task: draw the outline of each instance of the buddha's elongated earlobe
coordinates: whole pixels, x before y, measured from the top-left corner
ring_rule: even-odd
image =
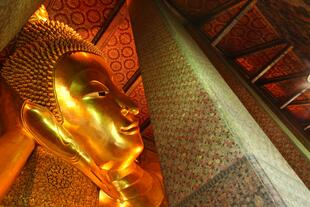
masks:
[[[51,112],[46,108],[39,105],[26,100],[22,106],[21,115],[22,122],[24,126],[34,137],[38,144],[39,144],[45,148],[66,161],[70,164],[75,166],[80,170],[93,181],[93,182],[110,196],[113,198],[119,198],[119,194],[115,188],[110,182],[106,172],[98,167],[91,157],[76,143],[69,132],[63,128],[63,126],[59,123]]]

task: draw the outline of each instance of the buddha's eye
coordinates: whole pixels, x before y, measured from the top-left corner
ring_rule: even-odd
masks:
[[[99,91],[98,94],[100,96],[105,96],[109,93],[106,91]]]
[[[103,98],[109,93],[109,89],[102,83],[98,81],[97,81],[94,80],[89,83],[93,86],[91,86],[94,90],[94,92],[92,92],[88,93],[83,96],[83,100],[85,100],[97,98]]]
[[[86,100],[98,98],[103,98],[110,92],[106,91],[95,91],[97,92],[92,92],[84,95],[83,98],[83,100]]]
[[[98,95],[101,96],[105,96],[106,94],[106,92],[105,91],[102,91],[98,92]]]

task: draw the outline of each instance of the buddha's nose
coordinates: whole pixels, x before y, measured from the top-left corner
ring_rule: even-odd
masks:
[[[127,116],[128,114],[137,115],[139,114],[139,109],[136,107],[130,107],[132,108],[124,107],[126,108],[122,108],[121,111],[121,112],[123,116]]]
[[[133,106],[135,107],[131,107],[129,110],[129,114],[130,113],[134,115],[138,115],[139,114],[139,110],[137,106]]]
[[[121,114],[124,116],[126,116],[130,114],[130,115],[134,115],[135,116],[139,114],[139,110],[135,103],[128,97],[126,96],[119,99],[118,103],[121,109]]]

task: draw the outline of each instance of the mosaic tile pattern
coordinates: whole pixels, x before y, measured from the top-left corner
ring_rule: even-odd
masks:
[[[140,7],[147,11],[147,16],[140,17],[138,24],[142,24],[136,29],[143,28],[142,31],[136,31],[137,35],[136,40],[139,53],[143,54],[140,59],[143,80],[146,94],[150,108],[151,118],[153,124],[155,140],[161,162],[168,198],[170,205],[174,205],[189,195],[222,170],[242,156],[240,151],[236,144],[232,139],[232,135],[215,109],[213,102],[202,88],[192,72],[190,67],[180,52],[176,43],[170,35],[165,29],[156,11],[147,9],[142,1]],[[149,42],[152,42],[152,46],[148,48]]]
[[[283,202],[279,203],[275,203],[272,197],[270,197],[269,193],[260,179],[255,172],[251,164],[246,157],[242,157],[242,158],[221,172],[196,191],[175,206],[184,207],[201,206],[212,206],[216,207],[231,206],[255,206],[266,207],[285,206]]]
[[[29,159],[24,168],[12,187],[12,188],[8,194],[0,205],[6,207],[49,207],[94,207],[98,206],[98,202],[99,192],[96,186],[86,177],[79,171],[65,162],[46,151],[38,146]]]

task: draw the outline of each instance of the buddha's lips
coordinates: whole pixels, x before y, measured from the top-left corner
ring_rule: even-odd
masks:
[[[120,127],[120,132],[126,135],[131,135],[135,134],[139,132],[139,123],[140,122],[136,121],[134,122],[129,125],[125,127]]]

